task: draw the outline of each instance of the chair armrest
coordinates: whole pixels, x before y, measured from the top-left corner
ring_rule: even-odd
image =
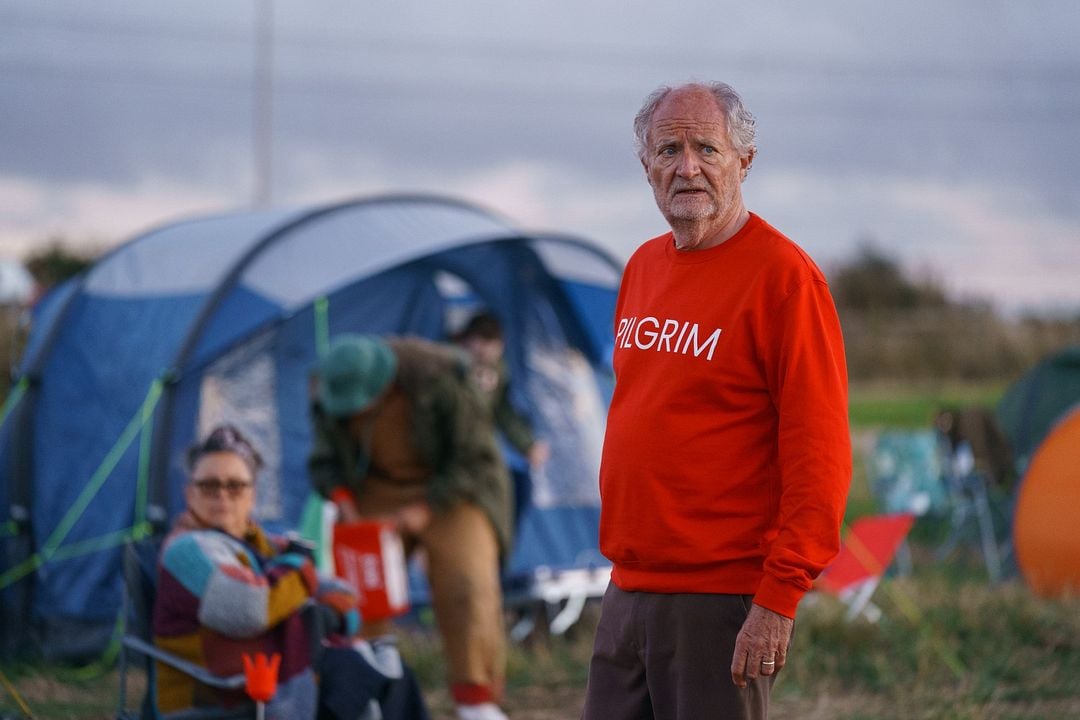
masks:
[[[243,689],[246,683],[244,674],[238,674],[226,677],[215,675],[203,667],[174,655],[162,649],[135,636],[125,635],[122,641],[124,645],[136,651],[172,667],[206,685],[215,688],[229,690]]]

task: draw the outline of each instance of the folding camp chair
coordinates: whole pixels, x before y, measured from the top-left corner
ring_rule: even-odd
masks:
[[[119,661],[120,693],[117,720],[238,720],[258,717],[256,704],[248,702],[229,708],[202,707],[161,714],[156,705],[157,662],[163,663],[212,688],[224,690],[242,690],[245,686],[245,677],[242,673],[226,677],[220,676],[158,647],[153,644],[151,619],[156,590],[157,562],[160,543],[152,540],[128,541],[123,547],[124,615],[126,622]],[[127,709],[127,671],[132,653],[143,658],[146,677],[146,692],[137,715]],[[311,639],[311,658],[317,659],[321,650],[322,639],[326,634],[325,616],[316,602],[309,602],[301,611]],[[374,700],[359,720],[374,720],[381,717],[378,703]]]
[[[946,465],[945,480],[949,489],[952,507],[949,535],[936,552],[937,559],[944,559],[954,551],[974,520],[977,527],[979,541],[989,579],[993,584],[1000,580],[1002,572],[1001,554],[998,546],[989,496],[987,475],[975,469],[973,453],[968,442],[962,442],[954,449],[945,449],[949,456]]]
[[[119,720],[226,720],[255,717],[255,705],[247,704],[234,708],[199,708],[164,714],[158,711],[156,704],[156,663],[161,662],[182,672],[210,687],[227,690],[239,690],[244,688],[245,678],[243,674],[226,677],[218,676],[201,667],[161,649],[153,644],[151,618],[156,590],[156,565],[159,542],[151,540],[126,542],[122,552],[124,587],[124,615],[126,622],[120,657],[120,696],[117,715]],[[133,715],[127,708],[127,673],[131,654],[142,656],[147,681],[146,691],[138,715]]]
[[[887,513],[908,512],[920,517],[925,515],[949,519],[949,533],[934,555],[940,560],[950,555],[974,527],[990,581],[995,582],[1001,577],[1001,561],[987,488],[987,476],[975,470],[970,444],[960,443],[954,450],[945,434],[933,429],[910,431],[887,431],[878,437],[870,462],[871,488],[881,507]]]
[[[602,597],[610,582],[611,565],[602,565],[594,568],[574,568],[557,572],[546,568],[540,568],[522,584],[504,588],[504,604],[519,611],[520,617],[510,629],[510,636],[513,643],[522,642],[541,626],[550,634],[556,636],[565,634],[581,617],[588,600]]]
[[[846,617],[849,621],[861,615],[873,623],[880,619],[881,611],[870,601],[873,594],[915,521],[911,512],[863,517],[857,520],[851,525],[836,559],[818,578],[816,586],[819,590],[835,596],[848,606]]]

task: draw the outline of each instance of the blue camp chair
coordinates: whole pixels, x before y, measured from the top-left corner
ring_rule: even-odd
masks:
[[[933,429],[910,431],[885,431],[878,436],[869,464],[872,492],[885,513],[910,513],[918,517],[926,516],[948,518],[949,534],[936,551],[937,559],[943,559],[953,552],[964,537],[975,525],[988,575],[993,583],[1001,578],[1001,563],[986,486],[986,478],[975,470],[970,448],[965,448],[963,442],[954,450],[941,433]],[[898,565],[903,569],[910,567],[910,559],[905,547],[898,555]]]
[[[983,473],[976,471],[972,449],[967,442],[961,442],[954,449],[945,444],[946,462],[945,482],[948,488],[951,500],[950,534],[936,552],[939,559],[945,558],[955,550],[974,522],[977,530],[986,568],[991,582],[999,582],[1002,572],[1002,563],[994,526],[992,510],[988,492],[988,479]]]
[[[870,462],[871,491],[885,513],[911,513],[917,517],[929,514],[943,514],[949,507],[948,491],[942,480],[944,473],[940,443],[936,432],[932,430],[886,431],[878,436]]]

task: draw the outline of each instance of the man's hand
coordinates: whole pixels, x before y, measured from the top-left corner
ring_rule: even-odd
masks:
[[[537,440],[527,449],[527,460],[530,466],[535,468],[541,466],[546,463],[549,458],[551,453],[549,444],[545,441],[541,440]]]
[[[427,527],[431,521],[432,513],[426,502],[415,502],[401,507],[394,515],[395,520],[398,531],[403,535],[416,537],[421,534]]]
[[[748,682],[760,676],[769,676],[780,670],[784,666],[793,627],[793,620],[753,603],[737,638],[731,671],[734,684],[741,688],[745,688]]]

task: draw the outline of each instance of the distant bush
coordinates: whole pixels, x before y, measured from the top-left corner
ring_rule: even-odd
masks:
[[[835,268],[830,272],[830,284],[844,331],[849,373],[853,380],[927,380],[1006,381],[1016,378],[1048,353],[1080,341],[1080,315],[1070,318],[1054,318],[1032,315],[1010,320],[999,315],[987,301],[952,301],[938,282],[931,278],[913,279],[907,276],[895,261],[872,246],[864,246],[857,257],[849,263]]]
[[[43,289],[51,287],[81,272],[92,264],[99,253],[95,251],[79,251],[71,249],[63,239],[51,238],[45,242],[44,247],[29,254],[23,259],[27,269]]]
[[[831,289],[839,306],[858,312],[887,312],[912,311],[928,308],[939,308],[948,304],[943,289],[932,280],[915,281],[907,278],[894,260],[869,244],[864,244],[855,259],[837,269],[830,281]]]
[[[100,251],[71,249],[65,239],[54,237],[44,241],[41,247],[23,257],[23,263],[37,284],[39,294],[88,268],[95,260]],[[28,308],[16,304],[0,305],[0,395],[0,403],[5,400],[25,343],[30,319]]]

